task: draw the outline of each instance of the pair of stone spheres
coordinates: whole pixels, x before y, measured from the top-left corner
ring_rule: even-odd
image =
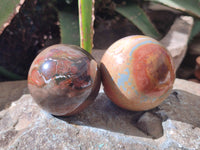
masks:
[[[98,94],[101,82],[102,81],[106,95],[110,98],[110,100],[120,107],[128,110],[137,111],[142,111],[151,109],[159,105],[169,94],[172,88],[175,78],[175,72],[171,56],[167,50],[157,41],[149,37],[140,35],[130,36],[121,39],[112,44],[105,53],[102,59],[99,67],[94,58],[87,52],[79,47],[70,45],[59,44],[51,46],[42,51],[34,60],[30,68],[28,76],[28,87],[31,94],[37,104],[48,112],[56,116],[67,116],[76,114],[92,103]]]

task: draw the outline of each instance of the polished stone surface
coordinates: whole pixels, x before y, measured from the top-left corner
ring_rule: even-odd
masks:
[[[32,96],[39,105],[45,110],[49,112],[54,115],[59,116],[72,115],[78,112],[84,108],[88,105],[94,100],[98,93],[100,85],[100,75],[98,66],[96,62],[92,56],[84,50],[76,46],[72,46],[68,45],[59,44],[47,48],[38,55],[33,62],[30,68],[28,78],[28,87]]]
[[[155,40],[149,37],[145,36],[130,36],[119,40],[109,47],[105,53],[101,61],[101,68],[102,80],[104,87],[104,91],[113,102],[119,106],[126,109],[130,110],[139,111],[151,109],[159,105],[169,94],[172,88],[174,82],[175,76],[174,66],[170,55],[168,51],[160,44]]]

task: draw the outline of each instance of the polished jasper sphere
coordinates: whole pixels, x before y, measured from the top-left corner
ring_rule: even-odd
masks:
[[[155,107],[159,105],[169,94],[172,88],[175,77],[174,65],[173,64],[172,59],[168,51],[157,41],[149,37],[145,36],[141,36],[132,36],[126,37],[117,41],[108,48],[103,57],[101,61],[101,67],[102,81],[104,86],[104,90],[108,97],[116,104],[120,107],[130,110],[135,111],[141,111],[150,109]]]
[[[92,56],[84,50],[76,46],[66,45],[62,44],[58,44],[47,48],[38,55],[33,62],[30,68],[28,76],[28,87],[31,94],[37,104],[47,111],[54,115],[59,116],[63,116],[72,115],[80,111],[92,102],[96,97],[98,93],[100,85],[100,74],[98,66],[96,62]]]

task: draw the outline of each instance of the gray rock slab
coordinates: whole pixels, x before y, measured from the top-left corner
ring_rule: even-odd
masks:
[[[28,89],[27,91],[27,81],[25,80],[21,80],[23,81],[14,81],[4,82],[0,82],[0,110],[4,109],[5,107],[9,107],[9,105],[10,105],[12,101],[19,99],[23,94],[27,93]]]
[[[104,93],[100,93],[93,104],[77,115],[69,117],[55,117],[42,110],[32,99],[31,95],[27,94],[22,95],[20,99],[12,103],[10,107],[1,111],[0,114],[0,149],[21,149],[19,150],[29,149],[70,149],[75,150],[80,149],[85,150],[89,149],[100,150],[116,149],[123,150],[140,150],[153,149],[157,150],[180,149],[196,150],[200,149],[200,92],[199,94],[200,85],[184,80],[176,79],[173,90],[170,95],[161,105],[154,109],[144,112],[134,112],[123,110],[112,103]],[[158,123],[151,127],[147,123],[148,131],[140,130],[138,122],[142,120],[147,122],[152,117],[147,114],[149,114],[161,120],[162,126],[162,132],[159,138],[154,139],[154,133],[151,131],[156,131]],[[148,116],[146,121],[145,116]]]
[[[92,54],[95,59],[96,60],[99,65],[101,60],[101,59],[103,55],[105,52],[105,50],[96,50],[96,49],[92,51]]]
[[[200,96],[200,84],[198,83],[194,83],[194,82],[181,79],[176,79],[174,83],[173,88],[174,90],[178,90],[185,91],[191,94],[196,96]]]

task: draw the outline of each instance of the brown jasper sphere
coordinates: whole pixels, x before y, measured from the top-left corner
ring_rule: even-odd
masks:
[[[65,116],[72,115],[80,111],[93,102],[97,95],[100,87],[100,74],[98,66],[94,59],[89,53],[82,49],[76,46],[60,44],[56,44],[47,48],[38,55],[33,62],[30,68],[28,76],[28,87],[31,94],[37,104],[50,113],[57,116]]]

